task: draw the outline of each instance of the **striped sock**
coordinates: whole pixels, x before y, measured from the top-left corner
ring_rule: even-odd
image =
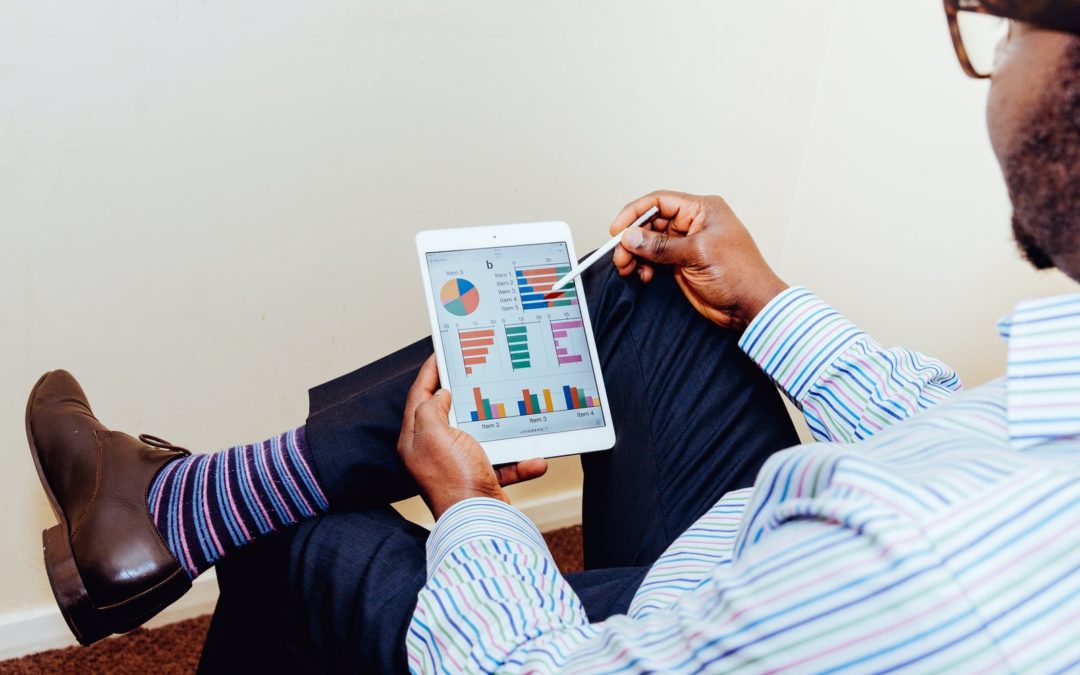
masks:
[[[304,426],[257,444],[238,446],[211,454],[198,454],[168,463],[153,480],[148,495],[150,513],[165,542],[193,579],[231,551],[263,535],[325,512],[328,508],[327,500],[312,469],[310,454],[306,445]]]

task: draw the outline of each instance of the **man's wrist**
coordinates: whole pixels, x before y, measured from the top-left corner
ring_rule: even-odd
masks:
[[[441,490],[437,494],[431,493],[428,502],[428,506],[436,520],[458,503],[472,498],[491,498],[510,505],[510,501],[500,487],[493,488],[485,487],[468,487],[468,488]]]
[[[791,286],[773,274],[769,279],[754,285],[754,291],[742,304],[740,313],[743,325],[748,326],[772,300],[785,291]]]
[[[429,577],[456,550],[469,541],[493,539],[530,546],[543,551],[547,550],[543,537],[532,522],[520,511],[500,500],[481,497],[461,501],[445,512],[433,527],[426,543]]]

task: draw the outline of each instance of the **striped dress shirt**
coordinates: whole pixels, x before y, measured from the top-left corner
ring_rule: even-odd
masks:
[[[649,571],[627,613],[590,625],[577,597],[559,573],[536,527],[515,508],[491,499],[467,499],[445,512],[428,540],[428,578],[406,636],[410,669],[420,672],[817,672],[1062,672],[1080,669],[1080,295],[1023,302],[1001,326],[1009,346],[1007,377],[964,392],[955,373],[940,362],[906,349],[885,349],[806,289],[795,287],[775,298],[747,329],[739,344],[802,410],[817,442],[779,452],[767,461],[753,487],[729,493],[673,543]]]

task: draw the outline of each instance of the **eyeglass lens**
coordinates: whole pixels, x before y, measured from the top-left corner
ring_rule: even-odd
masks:
[[[961,40],[970,62],[975,71],[981,75],[989,75],[993,72],[998,47],[1008,38],[1010,23],[1008,19],[981,13],[966,11],[957,12],[957,23]]]

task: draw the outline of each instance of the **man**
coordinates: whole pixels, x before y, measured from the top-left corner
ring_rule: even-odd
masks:
[[[402,668],[458,672],[517,670],[534,672],[791,670],[1062,671],[1080,667],[1080,390],[1080,295],[1025,302],[1002,327],[1009,342],[1008,377],[963,394],[955,374],[939,362],[905,349],[884,349],[804,288],[790,288],[769,269],[743,225],[721,199],[659,192],[627,205],[611,227],[617,233],[653,204],[662,212],[650,231],[629,230],[613,259],[619,275],[599,270],[586,279],[620,441],[614,452],[584,457],[586,573],[561,576],[533,525],[508,503],[500,485],[543,473],[542,460],[492,469],[475,440],[445,423],[449,403],[422,342],[314,391],[308,425],[270,441],[195,459],[152,436],[140,442],[101,427],[74,380],[61,371],[45,375],[30,398],[27,432],[60,524],[45,540],[50,579],[69,624],[84,638],[131,627],[183,592],[190,578],[221,559],[222,598],[204,654],[205,667],[281,667],[287,659],[329,670]],[[945,2],[958,54],[968,74],[988,75],[971,62],[956,20],[960,11],[988,12],[1015,20],[998,53],[988,109],[990,134],[1013,200],[1016,239],[1036,267],[1056,266],[1080,280],[1080,114],[1080,2]],[[772,451],[795,442],[762,370],[799,405],[819,443],[777,452],[766,460],[752,488],[738,489]],[[402,521],[383,505],[418,488],[438,519],[430,536]]]

